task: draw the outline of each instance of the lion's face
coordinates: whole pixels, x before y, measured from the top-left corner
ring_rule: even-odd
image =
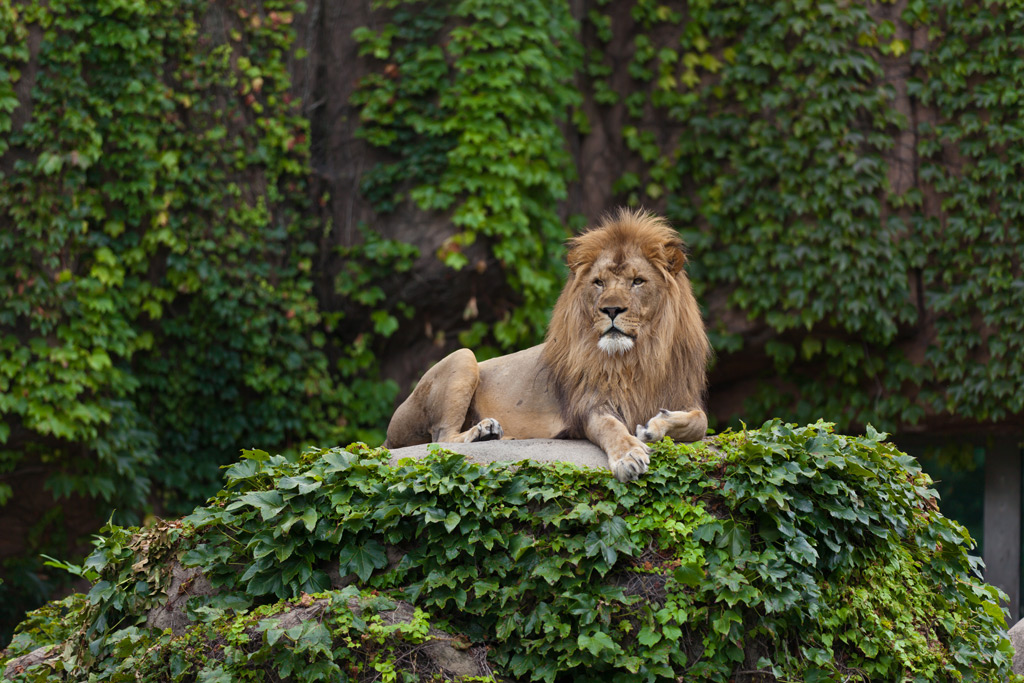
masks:
[[[709,347],[699,309],[685,272],[686,254],[682,238],[664,220],[646,212],[625,209],[603,219],[599,225],[569,240],[566,263],[571,273],[554,308],[541,359],[550,375],[563,413],[564,433],[584,437],[592,414],[613,411],[613,418],[629,426],[645,423],[662,408],[677,410],[701,405],[704,388]]]
[[[590,315],[593,335],[600,350],[612,356],[631,352],[638,339],[652,330],[650,322],[656,316],[665,285],[664,276],[640,253],[625,254],[606,252],[601,254],[585,274],[581,273],[580,293],[584,307]]]

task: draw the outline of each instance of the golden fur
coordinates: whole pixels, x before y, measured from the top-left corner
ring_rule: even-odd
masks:
[[[571,240],[568,257],[570,276],[556,304],[545,343],[517,353],[477,363],[471,351],[463,349],[452,354],[430,369],[392,418],[385,445],[392,448],[432,441],[472,441],[499,438],[587,438],[605,450],[615,477],[629,481],[648,469],[647,443],[666,436],[691,441],[704,437],[707,421],[702,406],[710,348],[697,305],[683,267],[686,261],[683,242],[663,219],[648,213],[622,210],[593,229]]]

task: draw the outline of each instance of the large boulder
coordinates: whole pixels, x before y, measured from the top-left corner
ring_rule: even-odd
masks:
[[[253,450],[228,470],[226,489],[185,519],[138,531],[109,526],[86,565],[95,582],[88,596],[74,596],[30,615],[0,662],[11,680],[232,680],[249,674],[293,680],[418,680],[669,681],[1012,680],[1012,651],[997,590],[980,581],[966,530],[940,514],[930,482],[915,463],[872,430],[862,437],[838,436],[824,423],[799,428],[774,421],[759,429],[721,435],[694,445],[656,444],[649,473],[634,483],[611,479],[600,450],[585,442],[509,442],[436,446],[391,452],[362,446],[310,451],[297,462]]]
[[[1012,670],[1014,674],[1024,675],[1024,620],[1019,620],[1008,632],[1008,636],[1014,649],[1014,655],[1012,663]]]

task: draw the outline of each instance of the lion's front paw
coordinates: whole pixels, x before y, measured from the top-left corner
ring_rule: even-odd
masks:
[[[638,424],[636,427],[635,434],[637,438],[646,443],[650,443],[661,440],[655,431],[651,430],[647,426]]]
[[[473,442],[493,440],[501,439],[503,435],[503,429],[497,420],[493,418],[486,418],[474,426],[471,430],[469,441]]]
[[[634,480],[647,471],[649,464],[648,448],[641,446],[632,448],[628,451],[617,460],[610,463],[611,470],[616,479],[623,482]]]
[[[660,440],[665,436],[667,431],[665,422],[665,418],[671,414],[668,410],[662,409],[658,413],[648,421],[646,425],[637,425],[635,433],[637,438],[646,443],[652,443]]]

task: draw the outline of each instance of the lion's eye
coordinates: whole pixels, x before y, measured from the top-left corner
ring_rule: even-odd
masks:
[[[604,285],[603,280],[599,279],[601,278],[596,278],[593,282],[594,285],[598,287],[603,287]]]
[[[632,282],[633,286],[637,286],[641,285],[645,283],[644,279],[639,277],[635,277]]]

